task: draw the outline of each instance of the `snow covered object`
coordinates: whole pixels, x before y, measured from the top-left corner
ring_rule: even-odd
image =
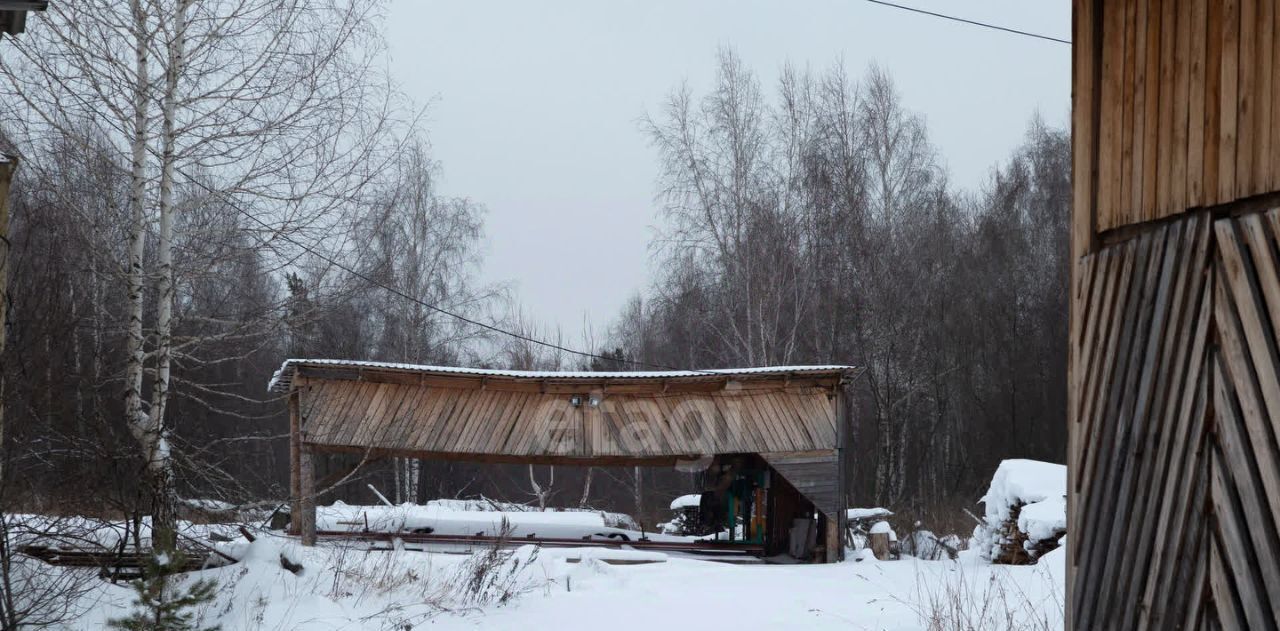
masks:
[[[701,494],[687,494],[675,498],[669,506],[673,514],[671,520],[659,524],[659,529],[663,534],[678,535],[703,534],[697,532],[700,519]]]
[[[1021,459],[1004,460],[998,467],[987,493],[979,500],[985,504],[984,522],[974,529],[974,547],[986,558],[994,563],[1013,564],[1033,564],[1040,556],[1058,547],[1059,541],[1066,532],[1065,496],[1067,483],[1067,469],[1064,465]]]

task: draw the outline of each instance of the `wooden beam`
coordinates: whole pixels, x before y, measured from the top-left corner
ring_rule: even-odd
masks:
[[[842,541],[840,525],[840,520],[832,517],[827,517],[825,527],[825,562],[830,563],[839,562],[842,548],[841,540]]]
[[[300,534],[299,527],[299,519],[302,509],[300,501],[302,496],[301,483],[301,448],[302,442],[301,429],[299,392],[295,386],[288,395],[289,426],[290,436],[290,518],[289,532],[295,535]]]
[[[295,520],[298,524],[302,546],[314,546],[316,541],[316,491],[314,475],[313,448],[309,445],[304,444],[300,451],[300,509]]]
[[[311,448],[313,454],[324,453],[338,453],[371,454],[370,459],[392,457],[469,462],[488,464],[521,464],[579,466],[674,466],[677,460],[694,460],[704,454],[696,453],[635,457],[627,456],[608,456],[578,457],[554,455],[522,455],[419,451],[410,449],[384,448],[373,448],[353,446],[341,446],[306,443],[305,446]]]

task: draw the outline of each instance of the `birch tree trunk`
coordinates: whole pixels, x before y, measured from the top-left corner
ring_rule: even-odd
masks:
[[[634,469],[634,513],[635,518],[643,524],[643,468],[637,465]]]
[[[144,327],[145,273],[143,268],[147,233],[146,192],[146,163],[150,87],[147,79],[149,70],[149,43],[151,36],[147,23],[147,16],[140,0],[131,0],[130,9],[132,16],[135,78],[132,97],[133,126],[130,132],[131,167],[130,172],[130,233],[129,252],[125,271],[128,307],[125,382],[125,407],[126,423],[135,437],[143,447],[143,456],[148,476],[155,468],[159,435],[150,429],[151,417],[143,408],[142,394],[144,375]]]
[[[169,396],[172,364],[172,338],[174,291],[173,247],[174,229],[175,122],[178,93],[178,80],[182,73],[186,32],[186,12],[191,0],[180,0],[175,8],[167,49],[162,106],[161,163],[159,202],[159,232],[157,246],[157,316],[155,336],[155,375],[146,430],[142,433],[143,451],[147,454],[148,480],[152,503],[152,531],[153,547],[157,550],[173,550],[176,546],[176,499],[173,468],[165,412]]]
[[[587,469],[582,494],[579,503],[579,508],[586,508],[589,502],[592,484],[595,468],[589,466]]]
[[[406,493],[406,501],[417,503],[421,500],[419,492],[421,473],[421,460],[414,458],[405,459],[406,471],[406,477],[405,481]]]
[[[540,509],[545,510],[551,491],[554,486],[554,477],[555,469],[554,465],[548,466],[549,472],[548,482],[545,487],[537,481],[535,473],[535,466],[531,464],[527,466],[532,491],[538,502]]]

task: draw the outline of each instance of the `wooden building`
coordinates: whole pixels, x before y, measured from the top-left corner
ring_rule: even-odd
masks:
[[[844,389],[850,370],[842,366],[760,368],[729,370],[653,372],[530,372],[418,366],[335,360],[288,360],[272,381],[271,390],[287,394],[291,421],[293,522],[306,545],[316,540],[314,459],[331,452],[430,459],[591,466],[672,466],[702,462],[730,475],[721,494],[733,490],[728,505],[747,526],[747,537],[765,553],[784,551],[795,518],[817,516],[816,546],[823,560],[835,560],[842,551],[845,455],[842,447],[848,425]]]
[[[0,0],[0,39],[6,34],[12,36],[24,32],[28,11],[42,11],[47,9],[48,0]]]
[[[1073,124],[1074,201],[1069,436],[1068,622],[1072,629],[1276,629],[1280,622],[1280,361],[1280,247],[1280,5],[1273,0],[1076,0],[1074,5]]]

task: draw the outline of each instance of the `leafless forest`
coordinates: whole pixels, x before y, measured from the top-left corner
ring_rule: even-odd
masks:
[[[660,153],[665,232],[656,246],[665,274],[621,314],[615,334],[626,358],[679,366],[849,363],[866,369],[855,386],[853,505],[876,503],[925,514],[949,501],[971,502],[1001,459],[1021,456],[1061,462],[1066,445],[1065,398],[1068,221],[1070,208],[1069,133],[1031,120],[1024,142],[976,193],[949,186],[946,168],[929,139],[926,123],[901,101],[886,70],[873,66],[856,80],[839,67],[818,74],[786,67],[776,86],[765,86],[729,52],[719,56],[719,83],[706,95],[678,89],[644,127]]]
[[[786,68],[776,82],[765,82],[727,50],[718,57],[718,82],[705,91],[678,87],[636,127],[655,147],[659,275],[616,318],[581,332],[547,328],[502,287],[479,282],[485,201],[442,195],[419,108],[399,94],[381,66],[378,4],[357,2],[83,0],[50,4],[48,24],[6,44],[0,67],[0,143],[21,160],[13,191],[7,349],[3,358],[5,511],[156,515],[158,534],[179,498],[210,498],[271,509],[288,496],[286,408],[264,386],[285,357],[329,357],[488,367],[616,370],[842,363],[864,368],[855,386],[853,505],[885,505],[929,519],[974,501],[1000,459],[1023,456],[1061,462],[1065,448],[1067,224],[1070,198],[1069,135],[1031,119],[1024,142],[977,191],[953,186],[924,121],[901,99],[886,68]],[[656,470],[499,467],[401,460],[367,466],[327,499],[371,501],[368,482],[400,502],[469,495],[637,512],[651,524],[674,494],[692,490],[684,474]],[[512,338],[433,309],[613,359],[587,358]]]

